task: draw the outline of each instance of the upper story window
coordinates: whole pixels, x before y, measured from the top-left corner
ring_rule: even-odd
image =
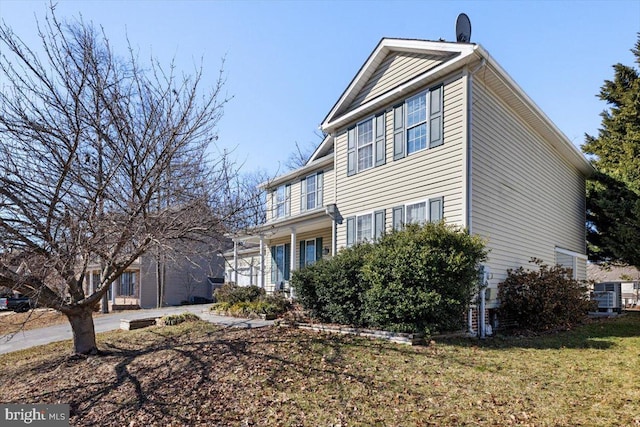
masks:
[[[441,85],[408,98],[404,103],[396,106],[393,115],[394,121],[393,125],[394,133],[393,143],[394,147],[394,160],[424,149],[438,146],[443,143],[443,86]]]
[[[385,137],[385,114],[383,113],[376,116],[366,119],[347,131],[347,175],[352,175],[385,163],[386,154]]]
[[[275,218],[282,218],[290,215],[290,185],[286,184],[278,187],[274,192],[273,209]]]
[[[357,126],[357,158],[358,170],[361,171],[369,168],[373,166],[373,118],[361,123]]]
[[[411,98],[406,101],[407,115],[406,119],[407,135],[407,154],[426,148],[427,135],[426,112],[426,97],[424,94],[420,94]]]
[[[318,172],[308,176],[301,181],[301,211],[312,210],[323,206],[323,172]]]

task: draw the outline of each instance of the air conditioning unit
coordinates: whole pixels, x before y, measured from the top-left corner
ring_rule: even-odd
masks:
[[[594,290],[592,299],[598,302],[598,310],[606,312],[614,312],[612,311],[620,312],[622,305],[621,284],[614,282],[606,282],[602,283],[598,283],[594,285]]]

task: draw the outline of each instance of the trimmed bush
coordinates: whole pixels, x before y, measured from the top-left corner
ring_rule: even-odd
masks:
[[[363,299],[365,291],[370,286],[365,281],[362,270],[368,256],[373,250],[373,245],[364,243],[340,251],[336,256],[328,260],[322,260],[312,265],[293,272],[291,283],[296,292],[296,298],[312,318],[325,322],[344,324],[356,326],[362,326],[366,323],[363,317],[364,303]]]
[[[402,231],[389,233],[381,238],[364,268],[364,277],[370,286],[365,295],[365,311],[368,324],[399,332],[425,332],[457,330],[463,326],[465,313],[477,287],[478,265],[486,259],[485,243],[478,237],[469,235],[457,227],[447,226],[443,223],[428,223],[423,226],[409,225]]]
[[[231,301],[218,302],[212,305],[210,311],[221,312],[227,315],[239,317],[257,317],[261,315],[269,315],[278,316],[290,309],[291,304],[283,294],[279,293],[272,295],[265,295],[264,290],[257,288],[262,292],[257,292],[253,289],[245,293],[239,292],[235,289],[226,291],[223,298]],[[246,300],[249,296],[251,300]]]
[[[589,300],[589,295],[586,285],[572,278],[571,270],[557,265],[552,267],[535,258],[530,261],[537,266],[538,270],[526,270],[522,267],[508,270],[507,278],[498,286],[498,296],[501,303],[498,312],[500,317],[516,324],[518,328],[534,331],[541,331],[558,328],[568,328],[580,322],[593,307],[593,302]]]
[[[163,316],[160,320],[160,324],[167,326],[171,326],[180,324],[186,322],[194,322],[201,321],[200,317],[192,313],[187,312],[185,313],[175,314]]]
[[[423,226],[410,225],[401,231],[396,231],[384,236],[375,244],[361,244],[341,251],[333,258],[294,272],[291,283],[300,302],[310,316],[324,322],[373,327],[402,332],[431,332],[435,330],[453,330],[463,325],[464,314],[477,286],[477,266],[487,258],[483,242],[478,236],[470,236],[459,228],[439,223],[430,223]]]
[[[233,305],[240,302],[248,302],[257,300],[260,298],[265,296],[265,290],[257,286],[240,286],[230,283],[226,283],[220,288],[215,290],[214,295],[216,302],[227,302]]]

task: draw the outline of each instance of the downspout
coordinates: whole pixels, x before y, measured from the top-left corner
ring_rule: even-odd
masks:
[[[470,236],[473,231],[472,199],[473,161],[473,134],[472,130],[473,112],[473,76],[487,63],[484,57],[481,61],[474,70],[468,72],[467,93],[467,165],[466,171],[467,175],[466,186],[466,194],[467,198],[466,209],[466,226]],[[477,312],[478,336],[483,340],[486,336],[486,324],[485,320],[486,300],[486,268],[483,270],[482,281],[479,286],[479,296],[480,302]],[[470,329],[472,331],[472,321],[470,317],[469,321]]]

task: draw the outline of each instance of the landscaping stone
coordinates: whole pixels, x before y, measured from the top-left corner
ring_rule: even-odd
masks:
[[[120,319],[120,329],[125,330],[133,330],[147,327],[156,325],[158,318],[154,318],[132,319]]]

